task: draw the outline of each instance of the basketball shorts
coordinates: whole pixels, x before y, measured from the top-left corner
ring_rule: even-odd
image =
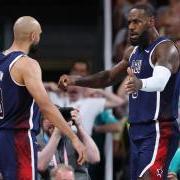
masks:
[[[3,179],[8,180],[36,180],[37,174],[36,170],[37,168],[37,148],[35,136],[33,133],[27,130],[2,130],[1,128],[0,133],[0,172],[2,175]]]
[[[152,180],[162,180],[167,179],[168,168],[171,160],[173,157],[178,147],[179,132],[177,123],[175,120],[172,122],[166,122],[152,121],[151,123],[131,124],[130,125],[129,131],[131,147],[131,163],[130,161],[131,180],[136,180],[140,177],[144,176]]]

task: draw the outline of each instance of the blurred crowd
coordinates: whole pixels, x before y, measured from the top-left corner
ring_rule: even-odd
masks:
[[[72,107],[76,110],[71,111],[71,118],[68,123],[86,146],[88,154],[87,160],[87,164],[81,166],[77,164],[77,156],[75,151],[74,151],[70,141],[62,134],[44,117],[42,117],[42,131],[38,137],[38,141],[40,148],[38,156],[38,162],[39,176],[43,179],[50,179],[60,180],[60,177],[66,176],[71,180],[75,179],[82,180],[90,179],[95,180],[104,180],[105,162],[104,146],[105,140],[105,134],[109,132],[113,133],[113,180],[129,180],[129,151],[128,128],[128,97],[125,93],[123,84],[127,81],[125,75],[121,77],[122,81],[112,92],[107,91],[103,89],[93,89],[73,86],[68,88],[66,92],[59,89],[57,83],[53,82],[44,82],[44,85],[52,102],[62,109],[65,107]],[[134,4],[148,4],[154,7],[156,14],[156,25],[160,35],[168,37],[174,41],[179,49],[180,43],[180,0],[169,0],[168,4],[161,5],[152,0],[113,0],[113,12],[112,16],[113,20],[113,63],[116,64],[122,59],[125,48],[129,45],[127,27],[127,16],[128,12]],[[90,66],[86,60],[78,60],[73,63],[69,73],[75,75],[85,76],[91,73],[91,69]],[[180,178],[180,147],[174,157],[169,168],[168,179],[173,180]]]

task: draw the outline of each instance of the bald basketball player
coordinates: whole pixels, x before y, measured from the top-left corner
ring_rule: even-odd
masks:
[[[80,165],[86,160],[86,151],[84,145],[80,142],[78,138],[71,130],[57,108],[52,103],[49,99],[42,82],[41,73],[41,69],[37,61],[29,57],[28,53],[32,47],[37,45],[40,40],[40,36],[42,32],[41,27],[37,20],[32,17],[25,16],[19,18],[14,25],[14,40],[11,47],[7,50],[0,54],[0,171],[4,180],[21,180],[19,179],[33,180],[37,179],[37,174],[36,170],[37,162],[37,151],[36,136],[39,131],[40,121],[40,112],[56,126],[63,133],[70,138],[74,147],[79,155],[78,162]]]
[[[144,180],[163,180],[167,179],[168,166],[178,146],[178,134],[179,136],[177,121],[176,121],[178,114],[178,103],[180,87],[180,75],[179,71],[180,63],[178,51],[174,43],[166,37],[160,37],[155,27],[155,22],[153,10],[149,5],[136,5],[129,11],[128,20],[128,27],[130,42],[132,46],[127,49],[121,62],[109,70],[103,71],[93,75],[85,77],[70,76],[64,75],[60,78],[59,86],[65,89],[70,85],[75,85],[92,87],[97,88],[108,86],[117,83],[119,80],[122,72],[128,71],[128,79],[125,85],[126,90],[129,94],[129,118],[130,126],[129,130],[131,146],[131,180],[143,179]]]

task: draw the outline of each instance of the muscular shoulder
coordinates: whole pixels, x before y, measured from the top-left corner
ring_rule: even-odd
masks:
[[[134,46],[130,46],[126,48],[124,54],[124,59],[127,61],[129,61],[129,58],[133,51],[135,47]]]
[[[15,63],[14,68],[18,69],[19,72],[23,72],[22,73],[31,71],[32,72],[40,69],[39,63],[35,60],[29,57],[25,56],[23,57],[18,61]]]
[[[31,69],[38,68],[40,67],[38,62],[35,60],[29,57],[25,57],[27,56],[23,57],[22,58],[19,62],[20,63],[19,66],[24,68],[25,69],[30,69],[33,68]]]
[[[178,50],[174,43],[175,42],[169,41],[165,41],[161,43],[156,47],[156,49],[155,50],[157,54],[167,54],[174,55],[178,56]]]
[[[41,70],[38,62],[35,60],[29,57],[25,56],[23,57],[22,57],[15,63],[11,69],[11,74],[12,78],[20,84],[24,85],[24,77],[29,76],[29,77],[34,76],[36,76],[36,74],[41,74]]]
[[[161,43],[156,47],[156,48],[154,52],[152,60],[154,64],[158,63],[157,64],[165,66],[171,70],[171,72],[175,73],[178,70],[179,66],[180,63],[178,50],[174,43],[171,41],[165,41]]]

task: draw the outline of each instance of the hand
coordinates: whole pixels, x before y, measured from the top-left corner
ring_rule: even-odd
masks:
[[[54,127],[54,129],[53,133],[56,137],[60,137],[61,135],[61,134],[60,130],[56,127]]]
[[[77,127],[81,126],[82,122],[81,117],[80,119],[80,114],[78,109],[74,109],[76,110],[71,111],[72,120],[73,120],[76,126]]]
[[[87,161],[87,155],[86,148],[77,137],[76,138],[72,140],[73,147],[74,147],[77,152],[79,156],[77,162],[80,166],[81,165],[86,161]]]
[[[59,89],[60,87],[61,89],[66,91],[68,86],[71,85],[73,85],[73,82],[71,77],[73,76],[66,75],[62,75],[59,80],[58,85]]]
[[[178,180],[177,177],[177,175],[173,172],[169,172],[167,178],[169,180]]]
[[[142,81],[135,76],[130,67],[129,66],[127,70],[128,76],[127,80],[125,84],[125,89],[128,94],[130,94],[137,91],[138,90],[142,88]]]

